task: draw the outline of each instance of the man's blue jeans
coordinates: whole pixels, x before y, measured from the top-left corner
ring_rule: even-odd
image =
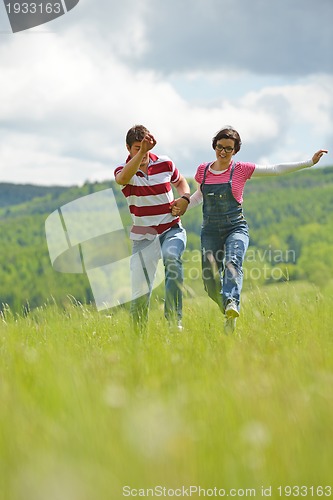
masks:
[[[131,260],[132,293],[131,314],[134,327],[141,330],[145,328],[148,318],[149,305],[155,279],[159,261],[162,257],[164,267],[165,279],[165,299],[164,312],[166,319],[170,322],[176,321],[182,319],[182,306],[183,272],[182,255],[186,246],[186,233],[184,228],[179,224],[177,224],[161,235],[156,237],[153,241],[145,239],[133,242],[133,252]]]

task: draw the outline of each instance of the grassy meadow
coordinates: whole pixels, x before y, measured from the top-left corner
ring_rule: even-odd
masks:
[[[316,489],[333,484],[333,349],[332,324],[333,294],[306,283],[286,283],[245,290],[237,334],[227,337],[223,333],[223,319],[214,303],[203,296],[184,300],[184,332],[169,331],[166,327],[161,306],[153,303],[148,334],[136,338],[129,328],[128,313],[125,308],[97,313],[93,306],[82,305],[73,299],[64,307],[51,302],[20,316],[5,307],[0,324],[0,500],[116,500],[129,496],[143,496],[143,488],[165,487],[170,496],[182,492],[176,488],[199,486],[210,496],[215,487],[227,496],[239,497],[250,496],[263,497],[262,487],[272,487],[270,498],[284,498],[286,491],[277,490],[279,486],[307,486],[315,489],[301,490],[310,498],[328,497],[330,490]],[[204,497],[204,491],[192,491],[192,498]]]

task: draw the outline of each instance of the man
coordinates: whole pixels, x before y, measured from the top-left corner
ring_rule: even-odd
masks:
[[[164,310],[165,316],[170,326],[174,324],[182,331],[182,298],[183,268],[181,258],[186,246],[186,234],[179,217],[171,215],[171,208],[174,200],[172,184],[179,194],[178,206],[185,212],[190,200],[190,191],[188,183],[175,166],[171,159],[165,156],[158,156],[150,152],[156,144],[155,137],[142,125],[136,125],[129,130],[126,136],[126,145],[129,155],[125,163],[117,168],[114,173],[116,182],[123,186],[122,191],[127,200],[133,223],[130,236],[133,241],[133,253],[131,261],[132,293],[131,315],[135,328],[140,331],[144,330],[147,324],[150,299],[159,258],[162,257],[165,271],[165,305]]]

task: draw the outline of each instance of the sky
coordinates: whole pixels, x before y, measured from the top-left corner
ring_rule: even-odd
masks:
[[[103,181],[113,179],[114,168],[126,159],[125,135],[133,124],[144,124],[157,139],[156,153],[170,156],[183,175],[193,178],[198,164],[215,159],[210,140],[224,125],[231,125],[239,131],[244,145],[235,158],[260,164],[307,160],[321,147],[330,151],[321,161],[321,165],[332,165],[333,127],[333,0],[281,0],[277,2],[266,0],[141,0],[137,3],[132,0],[82,0],[67,14],[39,27],[12,34],[4,5],[0,0],[0,182],[27,183],[43,185],[80,185],[87,181]]]

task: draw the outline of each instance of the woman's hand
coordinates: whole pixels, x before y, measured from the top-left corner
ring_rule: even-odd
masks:
[[[313,164],[314,164],[318,163],[322,156],[326,153],[328,153],[328,150],[325,150],[321,149],[314,154],[312,158]]]

